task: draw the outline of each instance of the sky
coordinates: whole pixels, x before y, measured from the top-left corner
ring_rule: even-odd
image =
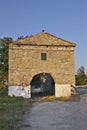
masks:
[[[22,36],[27,36],[31,35],[36,34],[44,30],[49,33],[66,40],[76,43],[77,46],[75,48],[75,71],[76,71],[82,66],[84,66],[87,74],[87,62],[86,58],[87,54],[86,48],[87,50],[87,0],[0,0],[0,39],[6,37],[12,37],[14,41],[15,40],[19,37]]]

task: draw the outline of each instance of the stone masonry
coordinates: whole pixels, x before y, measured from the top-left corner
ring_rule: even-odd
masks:
[[[17,41],[13,43],[9,46],[9,95],[17,95],[17,93],[13,91],[12,93],[12,88],[16,88],[18,87],[21,88],[28,88],[30,89],[26,89],[27,97],[30,97],[31,92],[30,87],[30,83],[34,75],[44,72],[45,73],[50,73],[50,74],[53,78],[55,82],[55,96],[57,97],[66,96],[70,96],[71,94],[71,85],[75,85],[75,81],[74,62],[74,46],[75,48],[76,44],[70,42],[54,36],[50,34],[45,32],[41,32],[41,33],[36,34]],[[42,54],[45,53],[46,57],[45,61],[41,59],[41,54]],[[20,94],[21,96],[21,91]]]

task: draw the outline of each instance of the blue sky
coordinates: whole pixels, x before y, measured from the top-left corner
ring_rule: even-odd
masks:
[[[75,43],[77,44],[77,47],[75,49],[75,65],[76,71],[80,66],[84,66],[87,72],[87,62],[86,57],[87,53],[86,48],[87,50],[87,0],[0,0],[0,38],[7,37],[11,37],[15,40],[20,36],[24,36],[38,33],[42,31],[43,29],[47,32],[52,34],[56,36]]]

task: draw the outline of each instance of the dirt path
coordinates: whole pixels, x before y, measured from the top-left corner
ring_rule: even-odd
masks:
[[[75,102],[71,102],[55,101],[56,100],[49,102],[40,102],[34,103],[32,108],[30,112],[31,113],[28,113],[24,116],[23,125],[20,130],[87,130],[87,95],[82,95],[80,101]]]

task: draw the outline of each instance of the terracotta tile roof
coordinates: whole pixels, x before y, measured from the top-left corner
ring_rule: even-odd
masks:
[[[76,44],[65,40],[57,37],[53,35],[46,32],[40,32],[40,33],[33,35],[29,35],[31,36],[26,37],[15,42],[13,43],[15,44],[19,44],[22,45],[20,44],[27,45],[41,45],[56,46],[71,46],[75,47],[76,45]]]

